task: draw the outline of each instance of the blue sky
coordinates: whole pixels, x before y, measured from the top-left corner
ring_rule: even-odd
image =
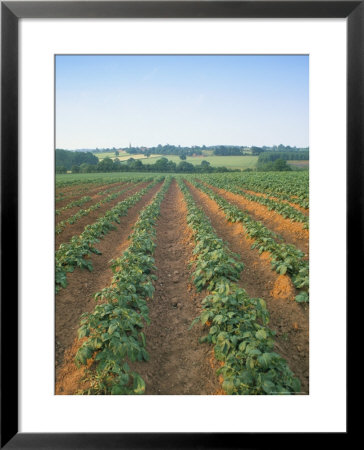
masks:
[[[241,55],[211,55],[139,56],[105,55],[86,56],[58,55],[56,59],[56,147],[68,149],[106,147],[145,146],[171,144],[187,146],[198,145],[239,145],[256,146],[280,144],[302,147],[308,146],[309,105],[309,57],[304,55],[289,56]]]

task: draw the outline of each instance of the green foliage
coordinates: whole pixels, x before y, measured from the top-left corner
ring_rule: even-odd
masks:
[[[249,298],[245,290],[237,286],[235,282],[243,269],[242,263],[237,260],[237,255],[232,254],[215,234],[211,225],[202,211],[196,205],[191,195],[183,182],[179,180],[180,187],[185,197],[188,209],[188,223],[192,230],[196,246],[194,252],[197,256],[194,274],[194,282],[199,290],[206,289],[211,293],[202,301],[203,311],[193,324],[199,319],[203,324],[211,323],[208,333],[202,340],[214,345],[215,358],[225,363],[216,373],[222,376],[224,380],[222,386],[227,394],[265,395],[278,394],[292,394],[300,391],[300,384],[298,379],[294,377],[286,362],[281,356],[274,352],[274,332],[267,327],[269,316],[265,303],[263,299]],[[213,266],[210,261],[215,261]]]
[[[56,234],[60,234],[65,228],[69,224],[73,224],[83,217],[98,209],[103,205],[112,201],[121,195],[129,190],[134,188],[138,183],[135,184],[111,194],[106,197],[98,202],[85,209],[81,209],[76,213],[70,217],[60,222],[56,225],[55,230]],[[60,210],[56,210],[56,214],[59,214],[62,210],[67,209],[74,206],[80,206],[86,202],[81,200],[70,203]],[[97,193],[101,195],[107,191],[108,190]],[[90,201],[92,199],[88,196],[89,200],[86,201]]]
[[[98,158],[90,152],[83,152],[71,151],[60,149],[55,149],[55,161],[56,171],[58,166],[64,166],[67,170],[71,170],[72,166],[79,166],[84,163],[94,165],[98,164]]]
[[[256,173],[232,174],[226,174],[218,177],[214,175],[210,175],[206,182],[219,182],[224,184],[224,186],[231,185],[237,188],[250,190],[261,193],[294,203],[306,209],[309,207],[309,176],[308,172],[292,172],[270,173],[264,173],[254,172]],[[204,179],[202,175],[200,179]]]
[[[78,236],[73,236],[70,242],[62,244],[56,252],[55,263],[55,272],[56,294],[61,287],[65,287],[67,283],[65,275],[69,272],[73,272],[76,267],[92,271],[92,266],[91,262],[88,258],[92,253],[99,254],[99,252],[94,245],[115,227],[114,223],[119,223],[119,217],[126,215],[129,208],[139,201],[151,188],[161,181],[160,177],[155,182],[118,204],[108,211],[94,223],[86,226],[83,232]]]
[[[56,210],[55,213],[57,215],[61,214],[64,211],[71,208],[76,207],[82,206],[84,204],[90,201],[91,201],[91,197],[87,196],[85,196],[80,199],[73,201],[72,201],[65,206],[61,208]]]
[[[162,188],[155,197],[152,203],[142,210],[131,237],[131,244],[121,257],[113,261],[111,265],[114,274],[110,286],[97,293],[94,298],[103,302],[97,305],[92,313],[86,313],[82,315],[78,335],[79,339],[88,337],[78,350],[75,359],[76,364],[85,365],[88,359],[94,357],[96,364],[96,371],[88,371],[88,380],[91,386],[82,394],[101,394],[108,395],[141,394],[145,393],[145,382],[138,374],[130,369],[128,362],[147,361],[149,356],[145,348],[146,343],[144,334],[142,330],[145,324],[149,323],[147,300],[153,297],[154,289],[152,281],[157,278],[152,274],[155,269],[153,256],[155,247],[154,239],[156,232],[155,226],[160,209],[160,205],[172,179],[167,179]]]
[[[267,151],[269,152],[264,152],[259,155],[258,164],[259,165],[263,163],[273,162],[277,160],[285,161],[290,160],[308,160],[309,158],[309,151],[287,151],[279,152],[275,151],[271,152]]]
[[[65,166],[61,165],[57,166],[56,167],[56,173],[59,174],[63,174],[67,173],[67,168]]]
[[[256,221],[247,213],[233,205],[205,185],[192,179],[189,181],[199,189],[204,192],[218,204],[225,214],[228,221],[234,222],[240,222],[243,226],[246,233],[250,237],[255,241],[251,248],[257,248],[259,253],[268,252],[272,258],[271,263],[272,269],[281,274],[286,274],[290,276],[294,285],[298,289],[303,289],[308,295],[309,281],[309,262],[304,258],[305,254],[291,244],[282,243],[277,235],[268,229],[260,222]]]
[[[257,171],[264,172],[275,171],[273,172],[292,171],[292,167],[288,165],[286,161],[282,159],[277,159],[273,162],[260,163],[259,160],[257,166]]]
[[[274,211],[281,215],[285,218],[292,220],[294,222],[299,222],[304,224],[304,228],[309,229],[309,217],[302,213],[302,212],[286,203],[268,198],[244,192],[240,187],[235,184],[224,179],[215,177],[214,179],[209,178],[208,180],[209,184],[220,188],[241,196],[247,199],[261,204],[265,206],[270,210]]]

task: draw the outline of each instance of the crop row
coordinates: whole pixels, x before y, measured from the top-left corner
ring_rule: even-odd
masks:
[[[76,267],[88,269],[90,272],[93,269],[91,261],[87,259],[92,253],[100,254],[99,250],[96,249],[95,244],[105,235],[115,228],[114,223],[119,223],[119,217],[126,215],[129,208],[135,204],[153,187],[165,178],[161,177],[140,191],[121,202],[108,211],[94,223],[86,226],[83,232],[78,236],[73,236],[68,243],[61,244],[55,255],[55,274],[56,294],[61,287],[66,287],[67,283],[67,273],[73,272]]]
[[[99,209],[102,205],[112,201],[127,191],[134,188],[138,183],[127,187],[115,193],[109,195],[105,198],[85,209],[81,209],[76,213],[70,217],[60,222],[56,225],[55,230],[56,234],[60,234],[65,228],[69,224],[73,224],[78,221],[82,217],[86,216],[93,211]]]
[[[92,198],[89,196],[85,196],[77,200],[72,201],[63,207],[59,209],[56,210],[55,213],[57,215],[61,214],[64,211],[71,208],[76,207],[82,206],[84,204],[90,201],[91,201]]]
[[[228,191],[241,196],[247,199],[247,200],[259,203],[265,206],[270,210],[275,211],[283,217],[291,220],[295,222],[300,222],[304,224],[304,228],[308,229],[309,225],[309,218],[304,214],[300,211],[293,207],[285,203],[280,202],[272,199],[250,194],[243,191],[232,183],[226,183],[219,179],[215,179],[213,180],[209,180],[210,184],[214,186]]]
[[[88,377],[89,387],[81,393],[85,394],[110,394],[114,395],[131,394],[143,394],[145,390],[145,383],[141,376],[130,368],[128,361],[147,361],[149,356],[145,348],[145,336],[142,330],[145,324],[149,324],[147,300],[153,298],[154,288],[152,282],[157,277],[152,273],[155,269],[153,256],[155,247],[156,223],[160,210],[160,206],[172,179],[168,177],[150,205],[143,209],[131,235],[131,244],[121,257],[116,259],[112,263],[113,276],[110,286],[95,294],[95,300],[101,299],[102,303],[97,305],[92,313],[86,313],[81,316],[81,326],[78,332],[79,339],[87,337],[77,352],[75,359],[77,365],[87,364],[87,360],[95,356],[96,368]]]
[[[105,189],[105,188],[96,193],[97,196],[105,195],[117,190],[121,188],[120,187],[124,186],[125,183],[120,183],[116,186],[114,186],[110,188]],[[55,211],[56,215],[60,214],[64,210],[72,208],[74,206],[82,206],[82,202],[81,205],[75,203],[83,199],[81,197],[81,199],[73,201],[72,201],[68,204],[62,208],[59,209]],[[66,197],[61,198],[58,200],[63,200],[77,196],[81,193],[83,193],[88,191],[91,189],[88,187],[84,188],[82,188],[76,191],[72,191],[72,194]],[[152,179],[148,180],[151,181]]]
[[[66,196],[63,192],[59,192],[56,196],[56,202],[61,201],[67,200],[80,195],[89,191],[94,188],[100,187],[103,189],[95,195],[101,195],[108,192],[108,191],[112,192],[113,189],[117,189],[126,182],[129,182],[126,180],[110,180],[112,181],[93,183],[92,186],[84,184],[79,187],[72,189]],[[118,185],[107,189],[104,188],[110,184],[115,184],[115,182],[118,182]],[[135,181],[137,180],[132,180]]]
[[[276,197],[277,199],[285,200],[298,205],[305,209],[309,208],[309,178],[307,172],[281,173],[257,173],[252,174],[248,173],[240,174],[225,174],[219,177],[214,175],[204,180],[207,181],[211,180],[216,181],[220,180],[225,184],[233,184],[237,187]]]
[[[203,311],[199,317],[194,320],[191,326],[198,321],[210,325],[208,334],[201,340],[214,344],[214,351],[216,359],[224,363],[216,372],[223,377],[222,388],[229,394],[257,395],[262,394],[291,394],[300,391],[300,382],[294,375],[283,358],[274,351],[274,332],[268,328],[269,316],[264,300],[259,298],[250,298],[244,289],[239,287],[236,283],[243,268],[243,264],[239,262],[234,254],[226,248],[222,240],[217,237],[211,224],[202,210],[198,208],[183,181],[179,179],[178,183],[184,195],[188,210],[187,222],[193,233],[195,244],[194,253],[197,257],[195,261],[194,282],[198,290],[207,289],[210,293],[202,300]]]
[[[118,182],[123,182],[132,181],[132,182],[145,180],[146,178],[150,178],[151,174],[143,174],[117,173],[119,174],[111,173],[95,173],[91,174],[66,174],[56,175],[56,188],[59,189],[60,188],[78,185],[82,186],[103,185],[110,184]]]
[[[280,242],[278,237],[275,233],[268,229],[260,222],[255,221],[250,215],[230,203],[225,199],[206,186],[194,180],[189,180],[193,185],[205,193],[218,204],[220,208],[225,214],[228,221],[241,223],[247,235],[255,241],[251,248],[257,248],[259,253],[268,252],[271,256],[271,268],[282,275],[287,274],[290,276],[295,287],[303,290],[296,297],[296,302],[308,302],[309,274],[309,264],[307,260],[303,259],[304,253],[292,245]]]

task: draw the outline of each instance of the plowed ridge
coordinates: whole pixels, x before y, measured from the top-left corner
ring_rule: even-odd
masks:
[[[234,205],[245,210],[247,212],[257,221],[261,221],[267,228],[282,236],[286,243],[295,245],[296,247],[307,255],[309,254],[309,234],[308,230],[304,229],[302,224],[285,219],[277,213],[258,203],[250,201],[239,195],[218,188],[212,185],[205,184],[211,189],[223,197]]]
[[[155,286],[156,290],[149,307],[150,326],[145,329],[147,348],[150,357],[149,362],[138,363],[136,369],[146,382],[146,394],[154,394],[167,395],[176,394],[187,395],[214,394],[218,392],[220,388],[217,378],[209,362],[210,348],[207,344],[201,345],[198,341],[203,334],[201,326],[196,326],[192,330],[188,330],[193,319],[200,314],[202,295],[193,295],[194,288],[190,283],[190,272],[188,268],[188,264],[192,257],[191,235],[186,222],[186,206],[181,192],[174,180],[161,206],[161,211],[158,223],[155,258],[158,279]]]
[[[93,267],[93,271],[81,270],[77,270],[67,275],[67,287],[60,290],[56,297],[56,367],[58,367],[62,361],[65,350],[72,345],[73,341],[77,335],[77,331],[79,324],[80,315],[87,311],[91,311],[95,305],[93,298],[94,294],[109,284],[112,274],[109,264],[109,261],[119,256],[125,249],[128,245],[128,237],[132,230],[133,225],[137,220],[141,209],[149,203],[155,194],[161,188],[161,183],[157,184],[138,202],[128,210],[128,215],[120,218],[120,224],[116,224],[116,229],[107,234],[97,245],[97,249],[103,254],[99,255],[92,255],[91,260]]]
[[[143,328],[149,360],[129,364],[145,381],[145,393],[151,395],[214,395],[224,393],[215,371],[220,365],[214,358],[211,345],[207,343],[200,344],[199,339],[206,334],[207,325],[202,326],[200,322],[190,329],[191,322],[203,312],[201,303],[208,292],[196,292],[192,277],[195,245],[191,228],[187,224],[187,207],[184,196],[174,178],[160,205],[160,213],[154,229],[158,232],[153,240],[156,245],[154,252],[157,279],[153,282],[155,290],[153,298],[148,303],[150,324]],[[194,185],[185,180],[186,185],[198,207],[202,209],[214,229],[215,234],[224,241],[229,249],[238,254],[244,265],[238,285],[245,289],[250,298],[261,298],[265,300],[270,317],[269,328],[275,331],[275,351],[285,359],[296,377],[301,381],[301,394],[309,394],[309,307],[294,300],[297,293],[289,276],[276,274],[271,268],[270,255],[251,248],[254,241],[247,235],[241,222],[230,223],[216,202]],[[81,314],[92,311],[95,306],[94,294],[109,286],[112,278],[111,260],[120,257],[130,244],[128,239],[143,208],[149,204],[162,186],[161,182],[154,186],[120,218],[120,223],[97,243],[96,247],[102,254],[89,256],[94,271],[77,269],[67,275],[67,286],[59,291],[55,300],[56,358],[56,394],[71,395],[77,394],[86,384],[82,381],[86,367],[77,368],[74,362],[75,355],[82,342],[76,338]],[[233,204],[244,209],[256,220],[260,220],[269,228],[281,235],[285,242],[294,244],[308,255],[308,236],[296,236],[292,228],[284,226],[280,215],[280,221],[263,211],[264,206],[247,201],[239,196],[209,185],[209,187]],[[81,233],[86,225],[92,223],[107,210],[125,198],[121,196],[85,217],[69,229],[68,240],[72,235]],[[150,182],[143,182],[124,193],[126,197],[140,190]],[[67,236],[67,229],[62,235]]]
[[[262,298],[266,301],[270,316],[270,327],[277,332],[276,346],[278,351],[287,361],[290,367],[301,382],[302,392],[308,393],[309,352],[308,339],[308,308],[304,309],[293,300],[296,292],[288,276],[279,275],[271,270],[269,256],[264,254],[261,255],[250,247],[254,241],[247,237],[241,224],[227,222],[225,215],[219,208],[217,204],[204,193],[198,190],[192,184],[186,183],[198,206],[203,209],[219,236],[227,243],[231,250],[240,255],[245,267],[241,276],[240,285],[246,290],[250,297]]]

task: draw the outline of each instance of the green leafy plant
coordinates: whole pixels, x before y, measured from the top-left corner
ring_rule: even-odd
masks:
[[[95,306],[94,312],[82,314],[78,335],[79,339],[87,338],[80,347],[75,358],[76,365],[85,365],[90,358],[94,358],[96,366],[95,370],[88,370],[86,380],[90,386],[81,393],[86,394],[122,395],[127,394],[143,394],[145,390],[145,383],[141,376],[130,369],[128,362],[141,361],[148,361],[149,357],[145,347],[146,343],[145,336],[142,330],[145,324],[149,323],[147,300],[153,298],[154,290],[153,281],[157,278],[153,273],[156,269],[153,256],[155,247],[154,239],[156,232],[155,226],[160,210],[160,205],[171,182],[169,177],[150,205],[143,209],[130,237],[131,244],[121,257],[111,261],[113,276],[110,286],[95,294],[95,300],[103,302]]]
[[[268,328],[269,314],[263,299],[250,298],[245,291],[235,283],[243,269],[243,264],[237,260],[237,256],[232,254],[215,234],[212,226],[202,211],[196,205],[185,184],[179,179],[179,185],[184,195],[187,204],[188,214],[187,221],[192,230],[195,242],[195,248],[194,253],[198,256],[195,262],[194,281],[198,290],[205,289],[209,292],[202,302],[203,310],[200,316],[192,322],[191,327],[198,321],[208,326],[208,334],[202,338],[202,342],[210,342],[214,347],[215,358],[224,363],[217,371],[223,378],[222,388],[229,394],[238,395],[244,394],[252,395],[292,394],[300,391],[300,383],[288,366],[286,361],[274,351],[274,332]],[[210,265],[210,261],[214,261],[215,271]]]

